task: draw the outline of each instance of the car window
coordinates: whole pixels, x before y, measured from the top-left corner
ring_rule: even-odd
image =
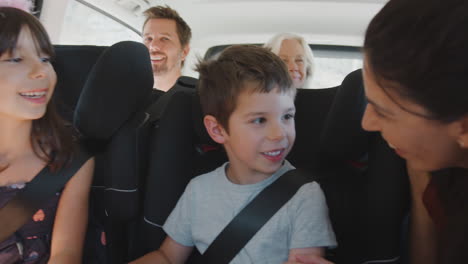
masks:
[[[70,1],[65,16],[65,20],[62,27],[60,39],[58,44],[89,45],[95,45],[108,46],[120,41],[131,40],[141,42],[141,36],[137,33],[114,20],[88,7],[77,1]]]
[[[336,86],[341,84],[346,75],[355,70],[362,68],[362,54],[360,48],[353,47],[318,45],[310,45],[313,51],[315,60],[315,72],[310,85],[311,88],[327,88]]]
[[[361,48],[356,47],[329,45],[309,45],[313,51],[315,62],[315,72],[310,83],[307,86],[307,88],[331,88],[340,85],[346,75],[353,71],[362,67],[362,57]],[[222,50],[223,50],[231,45],[221,45],[209,48],[205,54],[204,59],[216,58]]]

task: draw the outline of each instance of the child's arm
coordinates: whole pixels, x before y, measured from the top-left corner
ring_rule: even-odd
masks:
[[[304,255],[300,254],[302,255],[297,255],[294,260],[287,260],[289,261],[283,264],[333,264],[333,263],[315,254],[310,254]]]
[[[82,263],[82,256],[83,244],[85,236],[88,219],[88,204],[89,194],[94,168],[94,159],[89,159],[69,181],[66,185],[60,197],[56,213],[52,236],[51,249],[49,264],[61,263],[74,264]]]
[[[184,246],[178,243],[168,236],[167,236],[160,248],[156,251],[151,252],[138,259],[128,264],[183,264],[187,260],[191,253],[193,249],[193,247]]]
[[[311,247],[309,248],[300,248],[290,249],[289,254],[288,261],[295,261],[297,255],[315,255],[321,257],[322,257],[324,253],[324,249],[320,247]]]
[[[290,242],[290,246],[288,260],[287,264],[294,264],[298,263],[311,264],[331,264],[323,258],[325,249],[321,246],[336,246],[336,241],[328,215],[328,209],[326,203],[325,197],[319,185],[315,183],[309,183],[300,188],[296,195],[293,198],[290,211],[295,212],[293,219],[293,230]]]

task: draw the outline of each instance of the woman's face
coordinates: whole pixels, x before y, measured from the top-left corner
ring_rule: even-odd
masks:
[[[288,68],[289,73],[292,79],[295,88],[304,88],[304,84],[307,77],[306,74],[307,63],[304,50],[302,46],[298,40],[294,39],[286,39],[282,41],[278,56],[285,62]]]
[[[30,31],[27,27],[23,27],[18,38],[15,49],[10,53],[5,51],[0,57],[0,118],[11,118],[19,120],[31,120],[40,118],[45,114],[48,103],[53,93],[56,82],[56,74],[50,62],[50,57],[37,49],[35,43]]]
[[[461,148],[458,142],[461,133],[460,126],[461,122],[443,123],[439,121],[426,118],[422,116],[429,116],[429,111],[423,107],[411,101],[400,96],[396,91],[391,88],[383,89],[380,85],[381,82],[377,83],[374,75],[365,62],[364,64],[363,75],[364,79],[365,91],[368,102],[362,121],[362,125],[365,130],[372,131],[378,131],[396,153],[407,161],[413,168],[428,171],[457,166],[465,167],[467,159],[467,151]]]

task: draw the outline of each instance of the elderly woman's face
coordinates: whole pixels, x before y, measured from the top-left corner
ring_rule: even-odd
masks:
[[[282,43],[278,56],[285,62],[288,68],[289,73],[293,81],[295,88],[304,88],[304,84],[307,77],[306,74],[307,60],[306,62],[305,52],[302,46],[298,40],[294,39],[285,39]]]

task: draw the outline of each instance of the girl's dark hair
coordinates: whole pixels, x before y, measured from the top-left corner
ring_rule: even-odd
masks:
[[[380,83],[387,82],[397,84],[396,91],[403,96],[421,105],[431,112],[431,118],[445,122],[457,120],[468,113],[468,36],[467,32],[468,24],[468,0],[390,0],[372,20],[366,32],[364,47],[368,68],[374,73]],[[385,84],[382,88],[388,88]]]
[[[67,127],[64,122],[57,113],[54,103],[55,98],[53,96],[51,100],[48,104],[45,115],[39,119],[33,120],[30,141],[36,155],[47,163],[50,169],[54,171],[64,166],[70,160],[75,149],[71,132]],[[54,50],[47,33],[41,23],[32,15],[19,9],[7,7],[0,7],[0,56],[6,53],[10,53],[15,49],[20,31],[26,26],[29,30],[34,40],[37,49],[52,57],[55,55]]]

